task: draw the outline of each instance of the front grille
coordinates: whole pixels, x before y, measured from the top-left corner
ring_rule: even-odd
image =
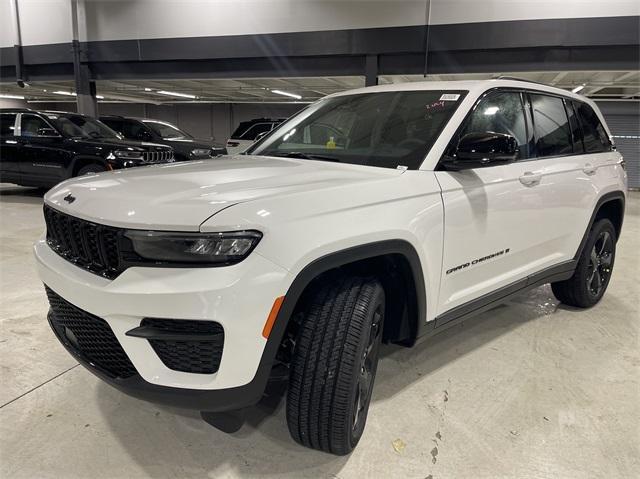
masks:
[[[44,211],[47,233],[47,243],[55,252],[64,258],[82,268],[110,279],[114,278],[122,272],[120,244],[122,235],[120,229],[97,224],[61,213],[45,205]]]
[[[80,359],[89,363],[113,378],[128,378],[138,373],[115,336],[107,322],[76,307],[45,286],[46,291],[50,306],[49,321],[58,339]]]
[[[224,330],[219,323],[211,321],[178,320],[154,318],[144,318],[141,324],[141,328],[146,328],[153,331],[148,338],[150,344],[162,362],[170,369],[183,372],[202,374],[212,374],[218,371],[221,360],[224,342]]]
[[[147,151],[143,152],[143,161],[146,163],[162,163],[171,161],[173,158],[173,150],[161,150],[159,151]]]

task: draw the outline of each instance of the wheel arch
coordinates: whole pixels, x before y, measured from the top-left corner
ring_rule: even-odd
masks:
[[[607,193],[600,197],[596,204],[578,249],[574,257],[576,261],[579,257],[587,241],[590,231],[597,220],[604,218],[611,220],[616,231],[616,240],[619,238],[623,223],[625,207],[625,195],[623,191],[619,190]]]
[[[101,158],[96,156],[91,156],[81,155],[73,158],[70,173],[72,178],[78,175],[79,170],[85,166],[92,164],[100,165],[106,169],[109,169],[109,165],[105,160]]]

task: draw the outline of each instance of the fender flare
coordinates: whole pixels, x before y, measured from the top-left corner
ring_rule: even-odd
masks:
[[[78,169],[78,164],[84,162],[87,164],[95,163],[93,164],[99,164],[105,167],[105,169],[109,169],[109,165],[105,159],[98,156],[84,155],[73,156],[71,163],[71,167],[68,173],[69,178],[74,177],[74,172]]]
[[[605,194],[599,198],[593,211],[580,244],[574,256],[574,260],[578,261],[586,243],[590,232],[598,213],[604,204],[619,200],[622,204],[622,212],[620,224],[620,231],[622,227],[624,216],[626,198],[624,192],[620,190],[616,190]]]

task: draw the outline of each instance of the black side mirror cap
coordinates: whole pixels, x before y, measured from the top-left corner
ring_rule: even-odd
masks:
[[[454,155],[445,157],[442,163],[446,169],[456,171],[465,169],[469,169],[506,164],[516,161],[519,155],[518,144],[517,140],[512,136],[507,134],[492,132],[477,132],[465,134],[460,140],[455,151]]]

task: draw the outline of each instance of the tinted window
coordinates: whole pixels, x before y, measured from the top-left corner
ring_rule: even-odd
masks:
[[[123,122],[119,120],[111,119],[106,119],[100,118],[100,120],[110,128],[126,137],[123,132]]]
[[[536,140],[536,151],[538,157],[567,155],[573,153],[573,149],[570,130],[567,115],[565,111],[563,100],[561,98],[542,95],[530,94],[534,120],[534,129]]]
[[[0,116],[0,136],[14,136],[14,130],[15,124],[16,114],[2,113]]]
[[[21,136],[29,137],[33,137],[38,136],[38,130],[45,128],[50,129],[51,127],[47,122],[38,116],[32,115],[27,115],[23,114],[21,118]]]
[[[528,158],[528,144],[527,127],[520,92],[500,92],[486,97],[477,105],[460,135],[459,139],[466,134],[473,133],[493,132],[507,134],[514,137],[518,141],[519,158]]]
[[[135,121],[126,121],[126,120],[122,122],[121,133],[125,136],[123,137],[136,140],[140,140],[150,138],[151,134],[147,131],[145,127],[142,123]]]
[[[571,130],[573,141],[574,153],[583,153],[584,151],[583,136],[579,121],[574,109],[572,102],[565,100],[565,105],[569,118],[569,122]]]
[[[151,128],[157,135],[164,139],[171,140],[179,140],[191,138],[189,134],[168,123],[161,122],[155,121],[149,121],[145,120],[144,123],[147,127]]]
[[[276,156],[364,165],[376,167],[418,169],[428,152],[464,96],[464,92],[425,90],[421,91],[401,91],[343,95],[323,99],[300,112],[281,125],[262,142],[250,150],[250,154]]]
[[[585,103],[576,102],[575,105],[582,128],[584,136],[584,145],[586,152],[601,152],[610,150],[610,142],[607,134],[597,115],[591,107]]]
[[[120,138],[116,132],[103,123],[92,118],[80,115],[68,114],[46,113],[46,117],[62,131],[66,134],[73,137],[94,138],[103,138],[118,139]]]
[[[260,123],[254,125],[241,135],[238,139],[249,140],[255,140],[257,136],[261,133],[265,132],[269,132],[272,128],[272,123]]]

